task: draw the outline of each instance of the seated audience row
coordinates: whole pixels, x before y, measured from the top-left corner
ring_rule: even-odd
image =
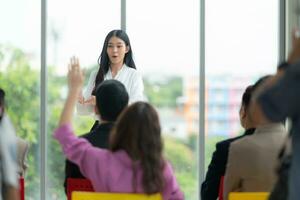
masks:
[[[224,182],[223,195],[224,199],[228,199],[228,194],[231,192],[260,192],[271,191],[276,179],[275,169],[277,161],[277,156],[287,134],[284,126],[282,122],[274,123],[269,123],[262,126],[253,120],[249,110],[251,99],[255,90],[272,76],[264,76],[253,85],[247,87],[242,97],[241,107],[239,112],[241,125],[245,128],[245,133],[240,136],[222,141],[216,144],[216,150],[213,155],[211,162],[209,166],[205,181],[202,183],[201,192],[202,199],[207,200],[216,200],[218,197],[221,177],[225,175]]]
[[[266,77],[259,80],[252,88],[253,92],[250,105],[247,114],[252,125],[255,129],[254,134],[230,139],[218,143],[208,170],[206,178],[202,185],[201,192],[202,200],[215,200],[218,196],[219,185],[221,177],[225,175],[223,194],[224,199],[228,199],[229,193],[234,191],[243,192],[270,192],[270,200],[281,199],[295,200],[299,198],[298,189],[300,185],[299,167],[300,165],[300,157],[295,154],[300,149],[299,124],[299,107],[298,102],[300,101],[299,84],[300,66],[299,62],[300,58],[300,38],[297,30],[293,33],[292,44],[292,50],[286,62],[281,63],[278,67],[277,72],[274,76]],[[287,118],[292,119],[290,135],[293,142],[287,142],[291,138],[286,134],[286,129],[283,125]],[[286,156],[282,153],[287,151]],[[244,95],[247,93],[248,88]]]

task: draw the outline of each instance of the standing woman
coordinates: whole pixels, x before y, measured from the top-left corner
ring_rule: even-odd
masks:
[[[82,115],[92,114],[95,103],[95,97],[94,95],[95,89],[102,81],[110,79],[115,79],[123,83],[129,95],[129,104],[136,101],[140,101],[144,100],[144,87],[141,75],[137,72],[135,64],[132,57],[132,50],[129,38],[125,31],[121,30],[113,30],[109,32],[105,39],[102,51],[98,59],[99,69],[92,72],[89,78],[87,87],[84,92],[80,94],[77,106],[77,112]]]

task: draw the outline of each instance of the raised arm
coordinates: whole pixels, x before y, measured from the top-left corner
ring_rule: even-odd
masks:
[[[75,105],[77,101],[77,99],[81,91],[83,83],[84,77],[82,70],[80,68],[79,62],[77,58],[73,57],[72,56],[70,63],[68,67],[68,85],[69,89],[67,99],[65,103],[63,111],[60,118],[59,125],[60,126],[61,126],[65,124],[71,124],[72,120],[72,117],[74,110]]]
[[[93,178],[95,173],[96,167],[90,168],[90,166],[95,166],[99,159],[103,159],[107,155],[106,151],[92,146],[88,141],[82,138],[79,138],[74,135],[73,129],[71,125],[74,108],[77,101],[78,94],[80,93],[83,83],[83,73],[80,68],[79,64],[78,59],[73,57],[70,62],[68,76],[68,83],[69,89],[68,94],[60,119],[58,128],[54,131],[54,138],[58,140],[61,146],[66,157],[71,161],[78,165],[83,175],[88,178]]]

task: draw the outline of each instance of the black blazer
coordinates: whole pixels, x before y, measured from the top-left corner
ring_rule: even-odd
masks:
[[[217,143],[215,152],[213,154],[211,162],[208,167],[208,169],[205,180],[202,184],[201,189],[201,199],[204,200],[216,200],[218,196],[219,190],[220,180],[222,176],[224,176],[225,173],[228,156],[229,151],[230,143],[247,135],[251,135],[255,131],[254,127],[253,129],[250,129],[246,130],[244,134],[240,136],[233,138],[228,139]]]
[[[108,146],[110,130],[112,129],[113,123],[104,123],[93,127],[90,132],[84,135],[80,136],[81,137],[87,139],[93,146],[107,149],[109,145]],[[85,178],[81,173],[79,167],[75,164],[68,160],[66,160],[65,171],[65,179],[64,183],[65,193],[67,190],[67,178]]]

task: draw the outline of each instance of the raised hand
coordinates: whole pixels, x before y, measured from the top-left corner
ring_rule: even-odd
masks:
[[[69,90],[67,98],[62,112],[60,117],[59,126],[61,126],[65,124],[70,124],[72,121],[72,116],[76,102],[78,97],[81,92],[81,90],[83,83],[84,77],[83,72],[80,68],[79,62],[78,58],[74,57],[72,57],[68,66],[68,82]]]
[[[292,36],[292,50],[290,54],[289,53],[288,62],[290,64],[292,64],[298,61],[299,61],[300,57],[300,30],[298,29],[294,29]]]
[[[80,91],[81,91],[83,85],[84,77],[83,71],[81,70],[78,58],[77,58],[73,56],[70,60],[70,62],[68,66],[68,82],[69,90],[75,90],[79,92]]]

